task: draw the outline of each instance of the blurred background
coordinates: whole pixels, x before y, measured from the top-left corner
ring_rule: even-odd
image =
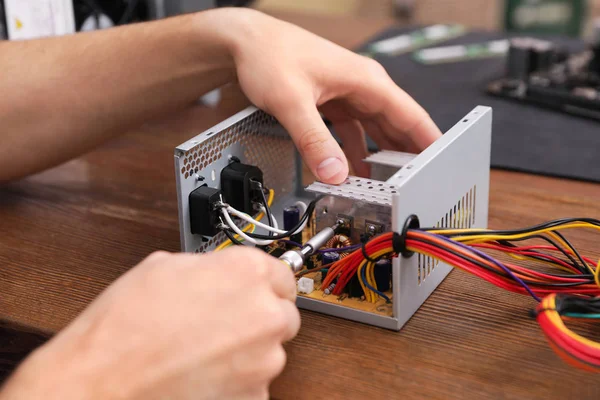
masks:
[[[499,30],[546,31],[550,25],[554,28],[548,33],[560,33],[575,36],[592,34],[592,20],[600,17],[600,0],[396,0],[268,0],[258,0],[254,2],[256,7],[280,11],[296,11],[334,15],[349,15],[379,17],[393,17],[400,21],[422,25],[437,23],[459,23],[471,28],[490,30]]]
[[[424,25],[439,23],[458,23],[473,29],[515,31],[533,33],[547,33],[586,37],[591,35],[594,20],[600,17],[600,0],[63,0],[0,0],[0,38],[21,39],[67,33],[74,28],[78,31],[105,28],[126,23],[148,20],[221,6],[250,6],[279,15],[290,12],[312,15],[347,16],[394,19],[405,24]]]

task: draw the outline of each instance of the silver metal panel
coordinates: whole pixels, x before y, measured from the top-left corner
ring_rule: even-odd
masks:
[[[297,171],[297,153],[293,143],[285,131],[273,117],[252,106],[178,146],[175,151],[175,168],[176,174],[181,244],[183,252],[203,252],[211,250],[227,238],[221,234],[207,240],[200,236],[191,234],[190,228],[188,202],[189,194],[201,185],[220,188],[220,172],[230,161],[230,156],[235,156],[245,163],[260,166],[263,171],[265,184],[269,187],[275,189],[276,195],[272,210],[280,225],[283,225],[282,212],[284,207],[298,200],[308,200],[301,187],[301,170]]]
[[[330,195],[319,201],[315,209],[316,223],[316,230],[319,231],[335,224],[339,216],[347,216],[352,217],[353,222],[351,238],[355,243],[359,243],[361,234],[365,233],[365,225],[370,222],[383,225],[384,230],[391,231],[392,223],[392,210],[391,206],[378,204],[369,203],[364,201],[359,201],[341,196]]]
[[[412,153],[384,150],[373,154],[366,158],[364,161],[371,164],[371,178],[382,181],[386,181],[400,169],[411,162],[417,155]]]
[[[415,213],[419,218],[422,226],[438,226],[487,228],[488,215],[491,132],[492,112],[491,108],[478,106],[438,140],[387,181],[398,187],[398,192],[393,199],[392,221],[394,231],[401,231],[407,217]],[[448,274],[451,270],[450,266],[430,260],[426,257],[416,255],[410,258],[398,258],[393,261],[393,283],[394,315],[398,321],[397,329],[400,329]]]

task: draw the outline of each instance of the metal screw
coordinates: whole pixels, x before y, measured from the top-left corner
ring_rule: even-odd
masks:
[[[196,173],[195,176],[194,174],[196,180],[200,182],[205,180],[205,177],[201,176],[200,175]]]

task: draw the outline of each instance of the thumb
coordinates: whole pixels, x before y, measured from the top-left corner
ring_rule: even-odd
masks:
[[[293,104],[286,107],[273,110],[274,115],[289,133],[306,164],[319,181],[331,184],[340,184],[347,178],[349,170],[346,157],[326,126],[314,104]]]

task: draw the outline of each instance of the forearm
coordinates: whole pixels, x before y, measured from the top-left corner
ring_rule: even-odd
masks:
[[[123,133],[151,118],[156,118],[193,103],[200,95],[233,79],[235,70],[229,47],[229,33],[223,30],[229,25],[218,20],[227,17],[227,11],[219,10],[217,15],[212,11],[154,22],[134,25],[105,31],[31,41],[0,43],[0,178],[0,182],[18,178],[57,164],[88,150],[110,138]]]

